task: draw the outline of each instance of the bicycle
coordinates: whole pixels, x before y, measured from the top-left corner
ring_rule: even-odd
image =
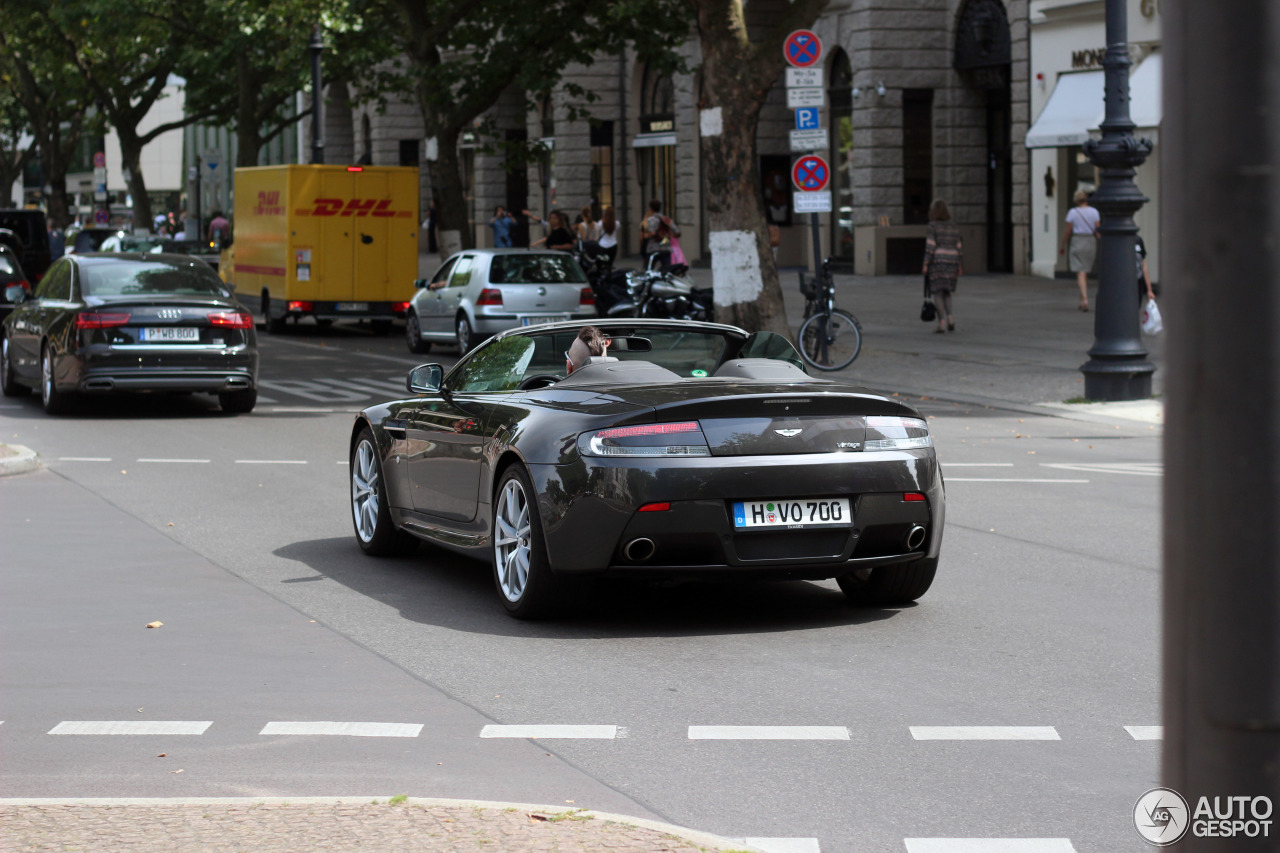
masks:
[[[806,297],[805,318],[798,332],[800,354],[807,364],[821,371],[835,371],[843,369],[853,362],[860,353],[862,338],[861,325],[853,314],[835,307],[834,283],[828,258],[823,261],[820,273],[814,278],[807,278],[803,271],[799,273],[801,294]]]

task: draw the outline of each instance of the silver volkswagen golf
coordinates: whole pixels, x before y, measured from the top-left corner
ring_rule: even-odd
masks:
[[[567,320],[590,322],[597,317],[593,294],[586,275],[571,254],[558,251],[519,249],[478,249],[462,251],[448,258],[430,279],[415,280],[416,291],[406,314],[406,343],[411,353],[426,353],[433,343],[456,343],[462,355],[493,334],[513,328]]]

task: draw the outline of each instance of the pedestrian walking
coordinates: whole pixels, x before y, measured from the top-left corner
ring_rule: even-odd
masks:
[[[662,253],[666,256],[661,264],[664,269],[670,265],[671,238],[680,236],[680,229],[670,217],[662,213],[662,201],[653,198],[648,205],[649,213],[641,224],[641,229],[643,252],[647,258],[655,253]]]
[[[610,265],[615,261],[618,251],[618,224],[613,206],[607,206],[603,212],[602,219],[597,223],[599,235],[598,244],[602,253],[608,258]]]
[[[1079,310],[1083,312],[1089,311],[1087,279],[1096,259],[1100,213],[1089,204],[1088,193],[1078,189],[1073,198],[1076,205],[1067,215],[1060,254],[1068,254],[1069,269],[1076,274],[1080,297]]]
[[[1135,236],[1135,258],[1137,278],[1137,289],[1140,307],[1145,305],[1148,300],[1154,300],[1155,294],[1150,278],[1147,262],[1147,250],[1142,236]]]
[[[437,235],[438,222],[438,218],[435,201],[432,201],[429,206],[423,226],[427,233],[428,253],[436,255],[439,251]]]
[[[64,231],[58,225],[58,220],[50,218],[47,224],[51,258],[55,260],[61,257],[65,254],[65,247],[66,243]]]
[[[516,225],[516,221],[502,205],[495,207],[494,216],[489,222],[494,234],[494,246],[500,248],[509,248],[513,246],[511,234],[512,230]]]
[[[929,286],[930,294],[937,308],[938,325],[934,332],[939,334],[956,330],[952,309],[952,297],[963,271],[963,249],[960,231],[951,219],[948,206],[942,199],[935,199],[930,206],[923,271]]]
[[[578,237],[582,242],[599,242],[599,222],[594,219],[591,205],[584,205],[581,210],[581,221],[576,225]]]
[[[231,235],[231,227],[230,223],[224,216],[221,210],[214,210],[208,229],[208,239],[212,242],[218,243],[220,246],[229,240]]]

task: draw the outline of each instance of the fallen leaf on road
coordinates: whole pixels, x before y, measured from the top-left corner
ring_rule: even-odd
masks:
[[[574,800],[570,800],[565,800],[565,802],[569,804],[573,804],[574,802]]]
[[[146,624],[146,628],[157,628],[162,627],[164,623],[160,621],[154,621]]]
[[[171,774],[180,774],[184,772],[184,770],[183,769],[179,769],[174,771],[170,771]]]
[[[167,754],[165,753],[161,753],[156,757],[160,757],[162,758],[167,757]]]
[[[175,526],[173,522],[170,522],[166,525],[170,527],[171,527]]]
[[[528,813],[527,816],[530,823],[546,822],[550,819],[545,815],[533,813]]]
[[[127,474],[127,470],[123,470],[123,468],[120,473],[123,474]]]

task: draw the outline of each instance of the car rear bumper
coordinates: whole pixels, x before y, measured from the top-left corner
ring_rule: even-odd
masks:
[[[135,391],[189,391],[214,393],[257,388],[258,358],[257,351],[246,346],[229,348],[217,347],[109,347],[91,346],[67,357],[68,368],[59,384],[60,389],[86,392]]]
[[[90,393],[104,393],[114,391],[184,391],[216,393],[256,388],[256,381],[250,373],[207,371],[180,371],[140,370],[130,373],[119,371],[94,371],[82,376],[77,386],[78,391]]]
[[[582,458],[566,465],[531,465],[551,564],[556,572],[580,573],[697,575],[734,572],[811,578],[836,577],[856,568],[909,562],[939,555],[944,519],[944,491],[932,449],[894,452],[813,454],[778,457],[712,457],[654,460]],[[741,530],[733,528],[731,505],[734,500],[762,500],[849,497],[854,518],[848,526]],[[668,511],[638,512],[641,505],[669,501]],[[904,501],[906,493],[922,493],[926,500]]]

